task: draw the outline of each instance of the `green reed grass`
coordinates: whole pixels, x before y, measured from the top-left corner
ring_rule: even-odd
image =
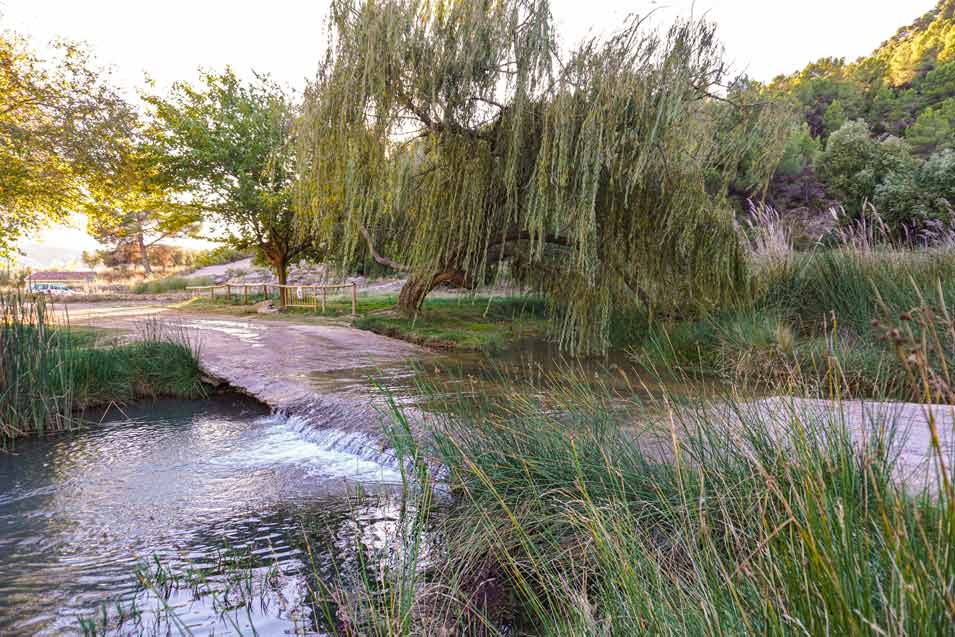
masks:
[[[0,293],[0,446],[6,446],[11,439],[24,435],[50,433],[69,429],[73,423],[72,415],[75,397],[68,354],[73,345],[64,335],[56,319],[51,316],[44,301],[29,302],[17,293],[9,294]]]
[[[42,299],[28,299],[15,295],[0,295],[0,447],[8,446],[16,437],[62,432],[78,425],[77,410],[85,408],[161,396],[190,398],[204,396],[196,349],[183,332],[153,323],[144,323],[140,334],[126,342],[113,341],[101,343],[95,332],[87,328],[72,329],[66,319],[53,313]]]
[[[760,265],[755,271],[751,295],[732,306],[702,316],[663,320],[645,330],[631,347],[636,361],[658,373],[709,375],[756,388],[798,383],[801,391],[811,391],[820,396],[831,393],[833,384],[841,384],[857,397],[913,399],[912,391],[893,353],[878,346],[871,323],[887,314],[897,315],[921,303],[920,290],[941,288],[945,296],[955,296],[955,252],[948,250],[915,251],[838,248],[791,254]]]
[[[932,433],[925,472],[903,482],[898,456],[903,432],[893,421],[849,423],[840,408],[855,397],[852,386],[834,385],[828,409],[819,410],[797,397],[754,404],[731,394],[710,401],[680,402],[670,395],[642,400],[601,390],[570,373],[531,394],[456,396],[440,387],[430,390],[445,407],[413,423],[392,403],[395,425],[387,433],[405,468],[400,521],[376,560],[364,561],[357,577],[313,578],[312,611],[326,619],[326,632],[350,636],[471,635],[586,636],[629,635],[955,635],[955,493],[950,452],[944,448],[937,413],[929,411],[921,425]],[[896,315],[883,304],[883,318],[870,328],[874,342],[897,361],[910,392],[925,402],[955,405],[955,380],[948,356],[955,347],[955,322],[946,304],[945,285],[939,282],[928,292],[916,292],[914,306]]]
[[[535,395],[474,398],[441,393],[449,409],[414,425],[392,404],[395,425],[387,432],[406,471],[400,517],[381,551],[361,559],[358,571],[310,577],[309,614],[323,618],[322,631],[347,636],[474,635],[592,636],[617,635],[955,635],[955,506],[940,445],[933,448],[924,483],[901,483],[897,470],[898,432],[891,422],[873,423],[864,435],[834,411],[811,410],[798,399],[781,399],[769,413],[730,395],[709,403],[679,404],[667,396],[652,404],[596,390],[572,375]],[[916,323],[910,336],[900,329],[897,343],[909,358],[922,332],[952,325]],[[929,354],[924,363],[912,362],[912,382],[943,374]]]

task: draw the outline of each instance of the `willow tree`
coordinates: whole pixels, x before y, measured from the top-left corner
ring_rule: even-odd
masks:
[[[446,283],[472,289],[502,270],[550,297],[560,319],[561,344],[576,350],[605,349],[611,310],[628,303],[661,304],[676,300],[715,302],[729,294],[746,278],[744,254],[726,192],[744,155],[762,158],[748,169],[767,180],[777,159],[775,151],[753,153],[753,146],[779,136],[785,128],[766,104],[733,104],[740,116],[726,117],[725,87],[732,84],[711,24],[681,21],[662,34],[632,19],[615,36],[583,42],[562,61],[547,0],[335,0],[331,7],[329,53],[307,102],[303,121],[311,144],[307,198],[311,231],[335,239],[333,248],[347,265],[369,254],[381,264],[410,274],[398,301],[404,312],[416,312],[433,287]]]

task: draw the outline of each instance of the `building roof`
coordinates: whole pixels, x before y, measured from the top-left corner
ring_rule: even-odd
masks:
[[[28,278],[31,281],[91,281],[95,279],[95,273],[91,271],[39,271],[31,274]]]

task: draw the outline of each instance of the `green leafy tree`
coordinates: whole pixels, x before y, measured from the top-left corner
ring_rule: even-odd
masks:
[[[844,125],[848,118],[845,110],[840,100],[836,99],[831,104],[826,110],[823,117],[823,124],[826,134],[830,135]]]
[[[95,68],[88,54],[76,45],[65,43],[57,44],[57,57],[50,61],[41,60],[32,51],[27,41],[13,34],[0,34],[0,257],[9,254],[20,237],[49,221],[60,220],[77,207],[86,186],[96,182],[118,159],[116,140],[124,138],[134,118],[130,107]]]
[[[294,136],[295,105],[282,88],[266,77],[258,76],[254,82],[244,83],[228,68],[224,73],[205,75],[199,88],[178,82],[168,97],[152,95],[146,98],[153,110],[155,125],[150,133],[154,148],[161,156],[160,165],[162,174],[171,184],[188,195],[191,204],[216,221],[228,244],[239,250],[253,250],[273,268],[280,284],[287,284],[289,266],[309,255],[313,248],[311,238],[301,234],[295,226],[292,196],[296,181],[296,146]]]
[[[933,107],[926,108],[906,131],[905,137],[916,150],[924,155],[955,146],[955,98],[950,98]]]
[[[939,227],[950,228],[955,210],[955,150],[945,150],[934,155],[916,168],[892,173],[876,188],[875,201],[882,216],[897,233],[913,240],[933,240],[932,233],[937,231]]]
[[[923,96],[926,103],[934,104],[955,96],[955,59],[940,64],[927,73],[923,79],[917,83],[917,90]]]
[[[873,138],[865,121],[857,120],[848,122],[829,137],[825,148],[816,161],[816,172],[827,186],[831,194],[837,198],[851,215],[858,216],[866,203],[874,200],[876,189],[889,174],[902,172],[912,169],[914,162],[905,143],[897,138],[891,137],[881,142]]]
[[[115,250],[131,246],[139,258],[146,276],[152,273],[150,251],[162,241],[185,236],[196,236],[200,229],[201,213],[194,205],[181,201],[165,176],[160,173],[157,159],[140,145],[131,144],[123,158],[108,176],[90,187],[83,209],[88,217],[88,232],[95,238]]]
[[[302,200],[309,204],[308,225],[346,263],[356,263],[369,253],[381,264],[410,273],[398,302],[403,311],[414,314],[432,288],[445,283],[474,289],[506,264],[514,277],[548,296],[561,319],[558,336],[564,346],[580,351],[606,348],[611,312],[641,299],[645,306],[708,304],[727,298],[746,277],[746,262],[727,192],[746,153],[753,179],[767,179],[782,148],[782,132],[789,126],[768,101],[732,105],[742,113],[734,129],[739,135],[726,144],[725,115],[713,107],[715,86],[732,84],[711,24],[681,21],[661,36],[632,21],[606,40],[584,42],[562,61],[547,0],[514,0],[438,3],[421,0],[334,0],[331,7],[332,44],[317,85],[311,91],[305,119],[311,179]],[[770,145],[765,142],[776,124],[781,132]]]
[[[807,123],[794,127],[792,133],[787,137],[783,154],[777,169],[777,173],[788,176],[801,174],[806,166],[812,166],[822,149],[820,141],[811,134]]]

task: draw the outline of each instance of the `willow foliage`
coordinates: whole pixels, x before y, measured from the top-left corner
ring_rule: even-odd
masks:
[[[730,82],[711,24],[680,21],[664,34],[649,30],[634,18],[612,37],[584,42],[563,60],[547,0],[334,0],[328,57],[306,100],[304,122],[311,176],[301,195],[308,229],[321,235],[344,262],[353,262],[371,252],[380,263],[412,272],[399,304],[414,311],[434,285],[448,282],[472,288],[506,267],[511,275],[549,296],[559,317],[558,332],[563,346],[579,351],[605,349],[611,310],[627,304],[712,303],[724,298],[745,280],[745,260],[726,192],[744,162],[749,176],[766,181],[778,159],[785,119],[768,104],[732,104],[709,94]]]

